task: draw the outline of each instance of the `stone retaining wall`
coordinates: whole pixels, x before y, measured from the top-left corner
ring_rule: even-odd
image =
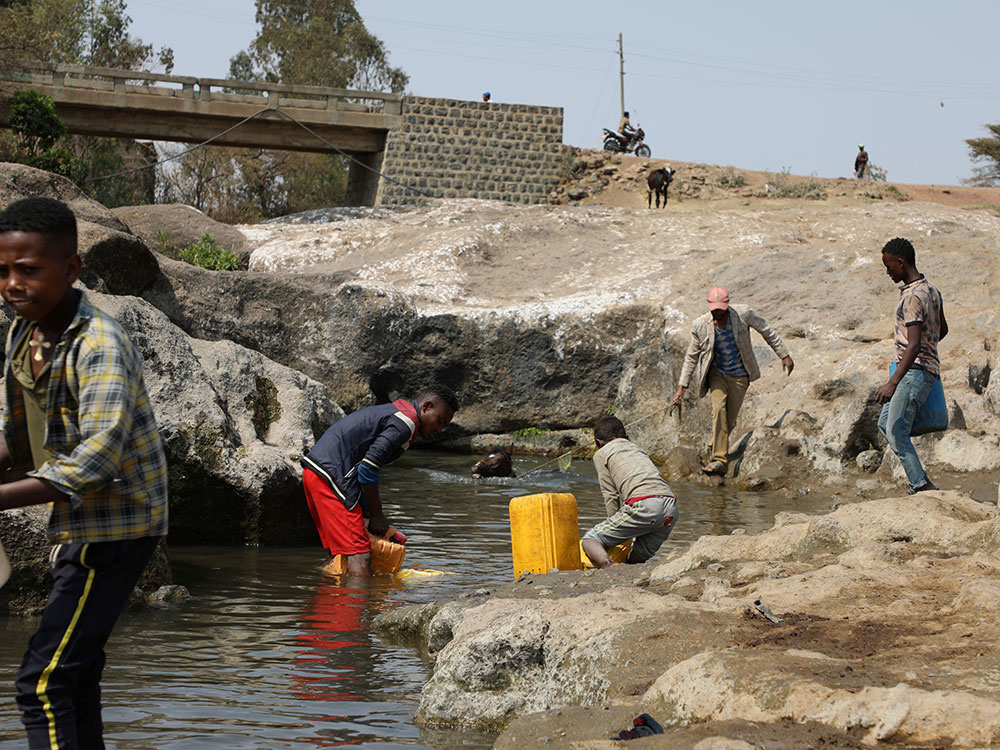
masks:
[[[376,205],[427,203],[428,197],[402,186],[413,186],[433,197],[496,199],[522,203],[544,203],[558,180],[565,158],[562,142],[563,110],[557,107],[465,101],[405,96],[402,103],[402,126],[389,131],[382,172],[403,185],[381,178]]]

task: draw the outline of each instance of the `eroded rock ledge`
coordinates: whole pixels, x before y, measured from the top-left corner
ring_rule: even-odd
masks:
[[[989,747],[1000,743],[1000,657],[997,616],[1000,606],[1000,511],[955,491],[846,504],[823,516],[780,513],[771,529],[756,535],[706,536],[656,565],[531,576],[494,592],[480,591],[454,603],[410,608],[380,616],[375,625],[385,636],[402,635],[416,639],[435,659],[433,673],[423,690],[417,717],[422,723],[504,728],[496,747],[613,747],[607,740],[639,712],[649,712],[668,728],[667,735],[643,746],[721,748],[805,746],[822,741],[841,747],[859,747],[886,742],[917,746]],[[780,622],[763,617],[754,603],[761,601]]]

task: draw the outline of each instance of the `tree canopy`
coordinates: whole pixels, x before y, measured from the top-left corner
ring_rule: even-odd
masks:
[[[150,69],[158,66],[168,73],[173,69],[173,51],[167,46],[155,52],[152,44],[147,44],[127,33],[132,20],[126,13],[126,0],[0,0],[0,67],[10,68],[17,59],[28,58],[50,62],[61,62],[133,69]]]
[[[985,186],[993,186],[1000,185],[1000,124],[987,124],[986,129],[992,134],[986,137],[967,139],[965,143],[969,146],[970,156],[974,163],[973,177],[966,181],[969,184]]]
[[[159,51],[128,33],[131,19],[126,13],[126,0],[0,0],[0,71],[17,72],[18,62],[23,59],[137,69],[161,68],[170,73],[173,66],[173,51],[166,47]],[[52,101],[35,91],[22,89],[12,93],[11,131],[0,132],[0,158],[19,162],[64,175],[77,182],[80,188],[106,205],[113,206],[150,202],[153,198],[155,181],[151,171],[143,171],[106,180],[88,181],[91,177],[100,177],[151,161],[155,154],[150,146],[128,140],[66,135],[65,127],[56,113]]]
[[[384,44],[367,30],[352,0],[256,0],[257,35],[247,50],[231,59],[231,74],[252,75],[251,79],[294,84],[402,92],[408,82],[408,77],[401,69],[390,66]]]

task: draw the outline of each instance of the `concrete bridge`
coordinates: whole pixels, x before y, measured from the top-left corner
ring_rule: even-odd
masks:
[[[389,131],[400,124],[401,96],[390,93],[178,76],[80,65],[23,63],[19,72],[3,77],[12,88],[33,88],[53,99],[56,112],[72,134],[200,144],[265,108],[281,109],[341,150],[378,169]],[[279,112],[266,112],[213,142],[219,145],[330,153],[331,148]],[[379,180],[371,172],[352,163],[348,187],[354,204],[373,203]],[[9,127],[9,100],[0,102],[0,126]]]
[[[393,184],[353,161],[349,169],[347,199],[349,205],[417,202],[426,198],[398,183],[419,188],[423,194],[444,197],[488,197],[527,203],[540,202],[556,179],[562,156],[562,108],[406,97],[389,93],[181,76],[68,64],[21,63],[17,72],[0,74],[0,89],[32,88],[54,99],[56,112],[72,134],[191,143],[205,142],[264,109],[281,110],[264,112],[212,142],[217,145],[331,153],[331,148],[280,112],[284,112],[369,168],[386,173],[399,182]],[[0,127],[9,127],[9,96],[0,96]]]

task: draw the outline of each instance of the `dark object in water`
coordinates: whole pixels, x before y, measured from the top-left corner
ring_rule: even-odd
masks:
[[[513,443],[509,448],[494,447],[486,457],[476,462],[472,468],[472,476],[477,478],[486,477],[515,477],[512,466]]]

